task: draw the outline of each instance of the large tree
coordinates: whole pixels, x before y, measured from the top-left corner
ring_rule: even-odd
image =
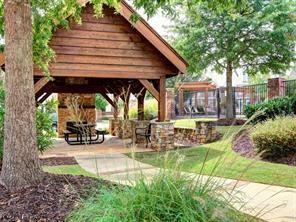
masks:
[[[33,82],[33,64],[32,41],[32,20],[31,7],[28,0],[5,0],[4,4],[5,22],[5,57],[6,61],[5,72],[5,87],[6,91],[5,106],[6,110],[5,114],[4,133],[4,148],[3,165],[1,174],[2,182],[9,190],[17,190],[26,186],[38,183],[42,178],[43,174],[41,168],[38,155],[36,139],[35,114],[35,100]]]
[[[262,74],[271,72],[279,74],[287,70],[295,59],[295,14],[292,14],[296,4],[289,0],[250,0],[245,7],[239,7],[234,10],[213,10],[205,3],[198,3],[189,7],[186,5],[179,5],[175,8],[180,11],[180,16],[175,17],[175,24],[172,29],[178,34],[175,37],[175,42],[177,47],[189,61],[190,65],[189,71],[192,73],[199,73],[204,70],[210,68],[220,73],[226,73],[227,96],[226,101],[226,118],[234,118],[234,107],[232,84],[232,77],[235,70],[240,69],[250,75]]]

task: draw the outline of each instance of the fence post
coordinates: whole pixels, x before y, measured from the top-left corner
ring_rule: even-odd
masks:
[[[285,79],[283,78],[281,78],[277,77],[279,78],[274,78],[268,79],[267,88],[268,86],[268,99],[271,99],[275,97],[283,96],[284,94],[284,83]]]
[[[236,117],[236,94],[235,96],[236,91],[236,87],[233,87],[232,90],[233,91],[232,94],[233,99],[232,97],[233,103],[233,114],[235,119]]]
[[[218,87],[216,90],[217,104],[217,115],[219,120],[220,118],[221,112],[221,108],[220,104],[221,100],[220,95],[220,91]]]

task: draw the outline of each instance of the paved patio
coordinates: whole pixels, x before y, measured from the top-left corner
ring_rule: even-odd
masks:
[[[50,149],[45,151],[40,157],[42,158],[55,157],[78,156],[83,155],[90,155],[90,156],[98,154],[114,154],[119,153],[142,152],[148,152],[153,150],[146,148],[143,144],[141,145],[137,144],[136,146],[132,146],[132,142],[131,139],[124,140],[114,137],[107,135],[103,144],[81,145],[77,145],[71,146],[66,143],[64,139],[59,138],[54,141],[54,147]]]

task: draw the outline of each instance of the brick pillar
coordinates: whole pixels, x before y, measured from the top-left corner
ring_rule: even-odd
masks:
[[[284,78],[271,78],[273,79],[268,79],[267,88],[268,86],[268,99],[271,99],[275,97],[283,96],[284,94]]]
[[[63,132],[66,128],[66,125],[67,121],[77,121],[75,116],[78,116],[75,114],[74,116],[68,108],[67,105],[67,99],[74,96],[78,98],[78,104],[80,107],[78,110],[79,119],[82,121],[86,121],[89,123],[95,123],[96,121],[95,97],[95,94],[80,94],[60,93],[62,94],[58,94],[58,104],[59,102],[58,109],[58,134],[61,138],[63,136]]]
[[[174,89],[167,89],[166,94],[166,120],[170,120],[175,118],[176,117],[175,108],[175,94]]]

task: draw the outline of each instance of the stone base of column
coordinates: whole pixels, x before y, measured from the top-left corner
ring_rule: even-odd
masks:
[[[119,120],[119,124],[118,137],[121,139],[127,139],[132,138],[133,133],[132,128],[132,120]]]
[[[120,121],[118,120],[114,120],[116,119],[112,118],[110,119],[109,120],[109,131],[110,135],[114,136],[118,136],[119,135]]]
[[[174,123],[172,122],[154,122],[153,124],[152,122],[151,137],[151,148],[157,151],[164,151],[174,149]]]
[[[220,138],[220,134],[217,132],[215,122],[211,121],[196,121],[196,135],[197,143],[201,144],[213,142]]]

